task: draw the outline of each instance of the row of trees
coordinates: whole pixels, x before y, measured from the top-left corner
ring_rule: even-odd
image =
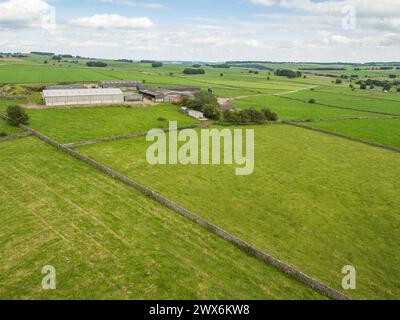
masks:
[[[192,68],[187,68],[183,70],[183,73],[188,75],[205,74],[205,70],[204,69]]]
[[[99,61],[90,61],[85,64],[89,67],[107,67],[108,65],[109,64]]]
[[[260,110],[256,110],[254,107],[249,109],[237,110],[238,111],[225,110],[223,113],[223,118],[225,122],[229,122],[237,124],[244,123],[264,123],[268,121],[278,121],[279,119],[278,115],[267,108],[264,108]]]
[[[302,73],[300,71],[296,71],[285,69],[279,69],[275,71],[275,75],[278,76],[284,76],[290,78],[295,78],[302,77]]]
[[[242,123],[263,123],[267,121],[276,121],[279,119],[277,114],[266,108],[259,110],[253,108],[241,110],[224,110],[222,114],[216,95],[204,91],[195,94],[193,99],[186,97],[183,98],[182,105],[183,106],[202,112],[206,118],[213,120],[219,120],[223,119],[223,121],[237,124]]]

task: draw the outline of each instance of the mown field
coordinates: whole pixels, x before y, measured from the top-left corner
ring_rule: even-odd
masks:
[[[154,202],[137,192],[72,158],[33,138],[1,143],[0,162],[0,251],[0,299],[322,299],[315,292],[245,253],[184,218]],[[42,267],[51,264],[57,269],[57,290],[45,291],[41,289]]]
[[[256,127],[256,148],[255,171],[251,176],[241,177],[235,176],[234,166],[183,166],[179,165],[151,166],[146,162],[146,149],[151,145],[141,138],[89,146],[77,149],[87,155],[144,184],[234,234],[337,289],[341,291],[342,267],[349,264],[355,266],[358,271],[357,291],[345,292],[355,298],[382,299],[393,299],[400,296],[399,276],[400,250],[400,201],[398,197],[400,190],[400,160],[397,154],[342,139],[283,125]]]
[[[309,123],[307,125],[317,128],[350,136],[393,147],[400,149],[400,118],[398,119],[371,119],[355,120],[333,121],[324,121]]]
[[[179,112],[177,107],[169,104],[161,104],[163,105],[145,107],[141,106],[129,108],[125,106],[61,109],[29,110],[30,122],[31,127],[62,143],[68,143],[113,136],[135,133],[145,132],[155,128],[169,128],[169,121],[177,121],[179,126],[186,126],[199,123],[195,119],[191,118],[186,115]]]

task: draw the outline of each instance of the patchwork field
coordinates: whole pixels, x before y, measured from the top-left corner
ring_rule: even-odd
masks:
[[[102,173],[32,137],[0,143],[0,299],[324,299],[319,294],[277,270],[261,262],[197,225]],[[235,176],[236,166],[169,166],[150,166],[146,160],[146,151],[150,144],[141,137],[81,147],[77,150],[156,191],[209,221],[316,279],[356,299],[398,299],[400,295],[400,158],[396,153],[344,139],[283,124],[255,126],[255,171],[251,176]],[[76,58],[76,62],[53,62],[47,56],[30,55],[26,58],[0,61],[0,82],[3,97],[24,96],[24,100],[0,100],[0,112],[4,113],[7,106],[41,103],[39,88],[49,83],[70,83],[117,79],[142,80],[145,86],[197,86],[205,90],[212,88],[217,96],[242,109],[268,107],[279,115],[280,120],[304,120],[306,125],[400,148],[400,118],[373,113],[380,112],[400,115],[400,95],[394,86],[388,94],[380,88],[351,91],[349,78],[337,85],[334,78],[308,73],[293,79],[276,75],[267,68],[296,70],[322,67],[318,64],[262,63],[254,67],[238,64],[230,68],[203,66],[205,75],[184,75],[183,70],[191,65],[166,64],[154,69],[150,63],[134,63],[106,60],[107,68],[87,68],[87,59]],[[177,121],[180,127],[199,123],[180,112],[177,106],[161,104],[147,107],[112,106],[80,108],[26,109],[30,117],[29,126],[63,144],[147,131],[156,128],[167,128],[171,120]],[[55,265],[58,277],[58,290],[46,293],[40,289],[41,269],[46,264]],[[357,271],[357,291],[342,291],[342,269],[344,265],[354,265]],[[347,69],[321,73],[353,75],[357,66],[332,64],[332,68]],[[360,76],[387,78],[390,71],[357,70]],[[0,133],[14,134],[22,131],[0,120]]]
[[[264,95],[266,96],[254,96],[241,99],[233,100],[232,104],[240,108],[244,109],[252,107],[259,109],[267,107],[269,108],[278,114],[280,119],[285,120],[308,119],[330,118],[347,117],[357,117],[374,116],[374,114],[352,110],[348,110],[337,108],[331,108],[315,104],[311,104],[307,102],[303,102],[291,100],[276,96]]]
[[[311,123],[307,123],[308,126],[330,131],[378,143],[400,149],[400,119],[365,119],[361,120],[330,121],[323,121]]]
[[[0,299],[222,299],[308,299],[323,298],[311,290],[206,231],[202,228],[152,201],[139,193],[33,138],[1,143],[0,164],[0,218]],[[41,291],[42,267],[49,264],[55,265],[57,273],[57,291]]]
[[[307,103],[311,99],[315,99],[317,103],[326,104],[334,106],[346,107],[360,110],[380,112],[393,114],[400,115],[400,101],[394,101],[386,99],[374,99],[366,97],[353,95],[344,95],[339,93],[341,92],[335,93],[318,90],[312,91],[304,91],[298,92],[284,96],[291,98],[299,99]]]
[[[337,138],[283,125],[256,128],[256,162],[254,175],[243,177],[234,176],[234,166],[150,166],[146,160],[146,149],[151,145],[141,138],[89,146],[77,149],[85,154],[142,183],[234,234],[339,290],[341,285],[341,267],[350,264],[358,269],[358,286],[355,292],[345,292],[355,298],[392,299],[399,296],[400,230],[400,201],[397,196],[400,191],[400,160],[397,154]]]
[[[62,143],[69,143],[98,138],[141,132],[145,132],[154,128],[168,128],[168,121],[178,121],[179,126],[185,126],[198,123],[197,121],[179,112],[177,107],[166,104],[152,107],[137,107],[127,108],[126,106],[116,107],[85,108],[65,109],[58,108],[39,110],[29,110],[30,120],[31,127]]]

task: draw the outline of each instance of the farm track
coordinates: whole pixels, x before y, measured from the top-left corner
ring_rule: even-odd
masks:
[[[199,216],[180,206],[153,191],[153,190],[116,172],[104,165],[65,146],[38,132],[26,126],[20,125],[21,129],[29,132],[41,140],[66,153],[73,157],[86,163],[108,175],[141,192],[145,195],[192,221],[200,225],[207,230],[227,241],[267,264],[271,265],[289,276],[310,287],[320,293],[331,299],[338,300],[351,300],[349,297],[311,277],[289,265],[279,260],[265,252],[238,238],[215,225],[210,223]]]

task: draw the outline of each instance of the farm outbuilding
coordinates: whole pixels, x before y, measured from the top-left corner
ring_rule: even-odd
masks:
[[[149,99],[155,102],[164,102],[164,94],[161,92],[157,90],[139,90],[139,93],[143,95],[146,99]]]
[[[77,89],[84,89],[86,88],[85,85],[81,84],[74,84],[70,85],[50,85],[46,87],[46,90],[60,90]]]
[[[115,89],[79,89],[57,90],[43,90],[43,97],[47,106],[59,106],[80,105],[109,104],[124,103],[124,93],[119,89],[113,88]]]
[[[133,80],[135,81],[127,80],[111,80],[107,81],[102,81],[100,82],[100,86],[103,88],[133,88],[138,89],[136,90],[142,89],[142,81]]]

